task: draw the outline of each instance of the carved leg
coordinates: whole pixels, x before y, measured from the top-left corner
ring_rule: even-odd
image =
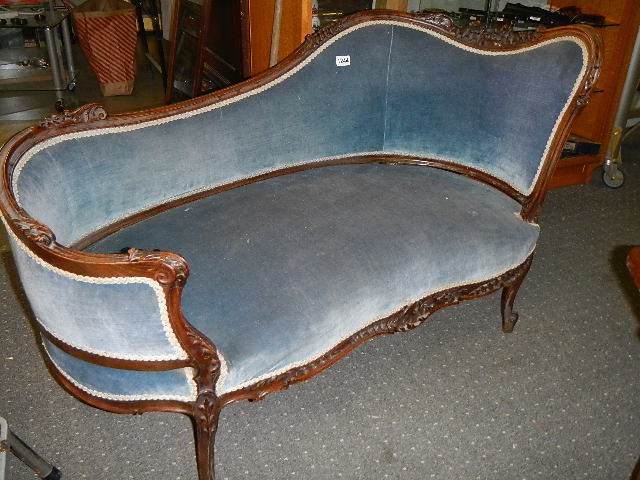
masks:
[[[194,409],[194,413],[192,419],[194,426],[198,480],[214,480],[214,446],[220,409],[215,395],[211,393],[204,393],[199,395]]]
[[[503,288],[501,300],[502,326],[502,331],[505,333],[511,333],[518,319],[518,313],[513,310],[514,301],[520,287],[529,269],[531,262],[531,257],[523,266],[521,273],[509,284]]]

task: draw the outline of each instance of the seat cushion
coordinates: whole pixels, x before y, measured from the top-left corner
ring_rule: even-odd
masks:
[[[88,249],[97,252],[116,252],[128,247],[174,251],[184,256],[190,265],[190,275],[182,297],[185,317],[216,344],[226,363],[226,372],[218,383],[218,393],[233,391],[316,358],[362,328],[427,295],[451,287],[490,279],[522,263],[531,254],[538,236],[538,226],[522,221],[519,204],[499,191],[458,174],[423,166],[367,164],[324,167],[265,180],[211,196],[161,213],[115,233]]]

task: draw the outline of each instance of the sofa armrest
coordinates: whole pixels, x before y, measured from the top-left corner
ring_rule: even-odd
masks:
[[[70,250],[56,243],[54,236],[47,227],[25,217],[7,218],[1,218],[7,230],[17,268],[38,326],[46,338],[71,355],[105,366],[137,370],[161,370],[189,366],[196,368],[201,363],[213,364],[213,371],[219,366],[215,347],[185,321],[180,308],[180,297],[189,273],[187,262],[178,254],[167,252],[153,252],[131,249],[125,254],[98,255]]]

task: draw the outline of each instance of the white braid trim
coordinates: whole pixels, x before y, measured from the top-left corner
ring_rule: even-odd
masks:
[[[42,345],[50,360],[56,368],[68,381],[81,390],[93,396],[110,400],[119,401],[132,401],[155,400],[171,400],[187,402],[194,401],[197,397],[197,388],[195,383],[192,379],[193,373],[191,368],[183,368],[191,393],[191,396],[156,394],[128,395],[106,393],[92,389],[80,383],[63,370],[53,359],[47,347],[43,341]]]
[[[500,276],[522,264],[521,262],[510,265],[500,272],[488,277],[484,277],[466,281],[462,283],[452,283],[439,288],[436,290],[428,291],[401,304],[394,308],[389,310],[362,326],[341,337],[332,345],[318,353],[301,361],[294,362],[271,372],[248,380],[226,390],[224,383],[227,377],[220,377],[217,383],[216,392],[220,395],[236,391],[250,386],[263,380],[271,379],[290,370],[307,365],[326,354],[337,345],[351,337],[366,327],[395,313],[405,306],[410,305],[428,296],[450,289],[481,282]],[[529,257],[535,249],[535,244],[525,258]],[[539,228],[538,224],[531,224]]]
[[[71,345],[77,348],[111,358],[118,358],[126,360],[149,361],[181,360],[189,358],[182,348],[177,339],[170,324],[168,310],[164,291],[158,282],[145,277],[93,277],[75,274],[58,268],[46,262],[32,252],[14,233],[7,223],[6,219],[0,215],[7,231],[11,238],[22,251],[41,267],[67,279],[79,282],[101,285],[143,284],[149,286],[153,291],[156,297],[162,326],[167,339],[175,351],[176,355],[168,355],[123,354],[115,352],[101,351],[77,345]],[[56,332],[50,332],[57,338]]]
[[[217,391],[219,385],[223,385],[228,375],[229,368],[226,360],[220,351],[217,351],[218,358],[220,362],[220,373],[218,378],[216,382],[216,395],[220,395],[221,393]]]
[[[584,43],[576,37],[570,36],[557,37],[537,44],[510,51],[488,51],[468,46],[453,39],[424,27],[391,20],[376,20],[355,25],[337,34],[322,45],[292,69],[267,84],[228,99],[190,111],[163,118],[135,124],[116,127],[111,127],[66,134],[51,138],[32,147],[19,159],[14,169],[12,177],[12,188],[16,201],[20,204],[18,181],[22,170],[27,162],[37,153],[49,147],[68,140],[122,132],[128,132],[191,117],[227,106],[263,92],[283,82],[301,70],[325,50],[338,40],[354,31],[373,25],[389,25],[412,29],[428,34],[465,51],[485,56],[509,56],[541,48],[547,45],[565,41],[572,41],[581,47],[583,58],[583,66],[564,107],[557,118],[549,137],[536,174],[529,187],[524,192],[511,184],[508,179],[501,179],[526,196],[531,193],[540,173],[543,164],[549,152],[551,142],[586,72],[587,49]]]

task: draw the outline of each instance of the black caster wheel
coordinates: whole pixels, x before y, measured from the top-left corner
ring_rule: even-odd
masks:
[[[55,110],[58,112],[63,112],[64,110],[64,105],[63,100],[57,100],[55,103]]]
[[[77,85],[77,84],[74,80],[67,85],[67,90],[70,92],[72,92],[76,89]]]

